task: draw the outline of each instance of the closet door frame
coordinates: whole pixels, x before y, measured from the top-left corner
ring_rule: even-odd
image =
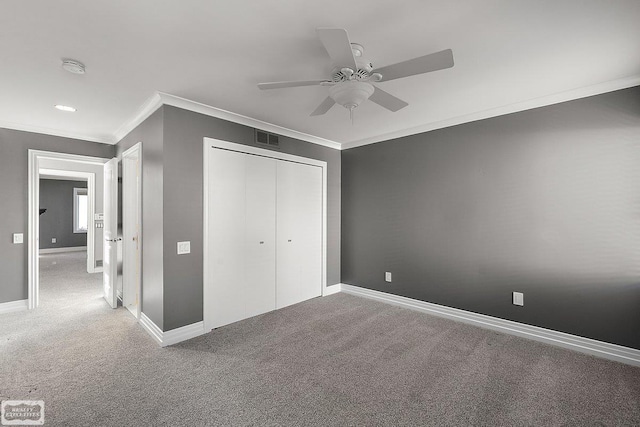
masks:
[[[203,141],[203,322],[206,333],[212,329],[211,325],[209,301],[210,291],[208,287],[210,274],[208,262],[209,258],[208,236],[210,231],[209,220],[209,200],[210,170],[208,150],[213,148],[229,150],[240,153],[248,154],[320,167],[322,171],[322,236],[321,295],[325,296],[331,292],[327,290],[326,273],[327,255],[326,251],[327,245],[327,163],[323,161],[260,148],[211,138],[205,137]]]

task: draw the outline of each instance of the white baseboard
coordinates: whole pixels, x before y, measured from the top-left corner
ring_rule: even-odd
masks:
[[[195,323],[178,328],[167,331],[163,333],[163,341],[162,346],[167,346],[175,344],[198,336],[204,334],[204,322],[200,321]]]
[[[80,246],[78,247],[69,247],[49,248],[45,248],[39,249],[39,253],[42,254],[58,253],[71,252],[76,252],[85,251],[87,250],[87,246]]]
[[[150,319],[143,313],[141,313],[139,322],[144,328],[154,339],[159,345],[163,347],[175,344],[198,336],[204,334],[204,324],[202,321],[164,332]]]
[[[28,300],[26,299],[24,300],[20,300],[2,303],[0,303],[0,314],[15,312],[29,309],[28,308]]]
[[[142,312],[140,316],[139,322],[143,327],[154,339],[158,344],[162,345],[163,331],[150,319]]]
[[[339,284],[341,291],[350,294],[372,299],[442,317],[513,335],[519,336],[595,356],[636,366],[640,366],[640,350],[560,332],[552,330],[453,308],[400,296],[346,284]]]
[[[327,296],[335,294],[340,292],[341,290],[341,284],[337,284],[329,286],[328,286],[323,289],[322,297],[323,296]]]

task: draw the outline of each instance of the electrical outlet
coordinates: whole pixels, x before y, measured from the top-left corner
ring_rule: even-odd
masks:
[[[14,233],[13,236],[13,244],[22,244],[23,242],[23,233]]]
[[[390,272],[385,272],[385,281],[388,282],[392,282],[392,273]]]
[[[57,238],[52,238],[51,241],[51,243],[57,243]]]
[[[189,254],[190,252],[190,241],[186,241],[182,242],[177,242],[177,254]]]
[[[519,306],[524,306],[523,293],[519,292],[513,292],[513,304]]]

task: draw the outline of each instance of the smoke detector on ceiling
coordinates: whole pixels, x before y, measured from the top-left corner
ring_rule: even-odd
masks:
[[[85,72],[85,65],[78,61],[70,59],[63,59],[62,62],[62,68],[67,71],[76,74],[84,74]]]

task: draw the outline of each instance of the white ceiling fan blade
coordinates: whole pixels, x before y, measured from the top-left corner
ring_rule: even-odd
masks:
[[[452,51],[450,48],[442,51],[387,66],[374,70],[374,73],[380,73],[382,76],[382,82],[430,72],[453,67],[454,63]]]
[[[348,35],[346,30],[337,28],[317,28],[317,34],[323,44],[335,66],[351,68],[355,72],[357,68],[356,62],[352,50]]]
[[[409,105],[408,103],[384,91],[377,87],[375,87],[374,93],[370,96],[369,100],[393,112],[395,112]]]
[[[331,107],[335,104],[335,101],[330,97],[328,97],[309,115],[312,116],[322,115],[328,112]]]
[[[259,83],[258,88],[262,90],[271,89],[287,88],[292,87],[310,86],[319,85],[326,82],[329,83],[327,80],[310,80],[306,81],[287,81],[277,82]]]

